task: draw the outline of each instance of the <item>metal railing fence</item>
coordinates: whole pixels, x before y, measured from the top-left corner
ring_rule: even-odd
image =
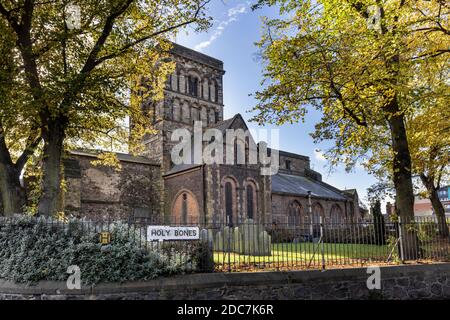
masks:
[[[23,228],[28,227],[37,228],[44,232],[54,233],[56,237],[67,237],[79,242],[83,238],[103,246],[112,246],[116,243],[125,241],[131,245],[143,250],[163,253],[166,259],[176,259],[186,272],[224,271],[289,270],[338,268],[378,264],[394,264],[411,261],[436,262],[450,260],[450,238],[443,230],[449,230],[447,225],[442,229],[442,221],[434,217],[418,217],[409,221],[383,219],[330,220],[321,218],[318,223],[300,221],[294,224],[266,223],[249,220],[234,225],[224,222],[205,223],[198,221],[163,223],[157,219],[142,219],[112,220],[107,219],[89,220],[59,220],[51,218],[43,218],[29,219],[21,223],[15,218],[4,218],[0,219],[0,233],[7,228]],[[189,226],[199,227],[199,239],[190,240],[149,241],[147,231],[149,226],[162,225],[182,228]]]

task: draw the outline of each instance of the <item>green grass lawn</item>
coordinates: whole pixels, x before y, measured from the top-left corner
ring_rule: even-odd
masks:
[[[261,256],[241,255],[236,253],[214,252],[214,262],[217,264],[241,264],[245,265],[250,264],[282,264],[288,266],[297,266],[320,265],[322,261],[322,245],[315,243],[278,243],[272,245],[271,256]],[[342,244],[324,243],[323,247],[325,263],[330,264],[343,264],[356,263],[358,258],[361,262],[376,261],[385,261],[391,252],[387,245],[382,246],[359,244]]]

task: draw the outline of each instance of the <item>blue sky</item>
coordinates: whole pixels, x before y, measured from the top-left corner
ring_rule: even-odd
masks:
[[[176,37],[176,42],[187,47],[197,50],[223,61],[226,72],[224,76],[224,117],[229,118],[238,112],[242,115],[250,128],[257,128],[256,124],[247,121],[252,117],[249,112],[256,103],[255,99],[248,95],[260,89],[262,71],[261,64],[255,57],[257,49],[254,43],[260,39],[262,29],[261,16],[277,16],[276,8],[265,8],[252,12],[250,8],[251,2],[235,0],[212,0],[210,7],[210,13],[213,18],[213,25],[208,32],[197,34],[188,28],[186,32],[182,32]],[[365,202],[366,190],[370,185],[376,182],[375,178],[369,175],[362,168],[357,168],[352,172],[347,174],[343,168],[336,168],[331,174],[324,158],[319,150],[324,150],[328,147],[326,143],[318,145],[314,144],[312,139],[308,134],[314,130],[314,124],[320,120],[320,112],[314,111],[308,113],[305,122],[291,125],[284,125],[280,127],[280,148],[283,150],[309,156],[311,160],[311,164],[313,169],[322,173],[323,180],[341,189],[348,188],[356,188],[361,199]],[[265,128],[274,128],[272,125]]]

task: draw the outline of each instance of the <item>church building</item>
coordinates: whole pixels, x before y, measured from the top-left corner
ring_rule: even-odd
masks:
[[[224,120],[223,89],[224,70],[222,61],[174,43],[170,56],[176,63],[176,70],[168,79],[163,100],[158,102],[148,101],[142,106],[146,111],[150,110],[153,117],[149,120],[157,132],[144,137],[145,150],[142,155],[116,154],[122,165],[120,172],[112,168],[91,165],[99,152],[82,150],[73,151],[65,162],[65,177],[68,190],[65,195],[65,212],[79,216],[103,216],[150,220],[162,223],[226,223],[236,225],[248,219],[263,223],[273,223],[279,225],[297,225],[302,223],[317,222],[321,216],[334,222],[361,217],[357,190],[340,190],[324,182],[320,173],[311,169],[309,157],[280,150],[267,150],[270,154],[278,155],[278,172],[273,175],[261,175],[261,164],[249,163],[236,162],[185,164],[174,164],[171,157],[172,149],[177,142],[172,141],[172,133],[177,129],[186,129],[190,132],[194,132],[194,125],[201,122],[201,130],[216,129],[224,135],[230,130],[249,131],[240,113]],[[245,150],[246,158],[252,145],[258,146],[251,135],[247,135],[245,141],[237,141]]]

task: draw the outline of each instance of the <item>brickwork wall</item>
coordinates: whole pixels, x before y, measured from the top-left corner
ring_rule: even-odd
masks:
[[[120,171],[116,171],[114,168],[103,166],[95,166],[91,163],[96,158],[87,156],[71,156],[78,163],[80,171],[80,175],[66,177],[67,183],[67,191],[65,195],[65,213],[77,216],[119,218],[126,218],[135,216],[140,217],[152,217],[160,212],[161,179],[159,166],[141,163],[121,162],[122,167]]]
[[[203,168],[200,166],[188,171],[166,177],[164,181],[165,192],[167,201],[166,202],[165,211],[166,221],[170,222],[174,220],[175,212],[172,210],[179,210],[180,208],[176,207],[174,208],[176,198],[184,191],[189,191],[195,200],[197,204],[199,212],[197,214],[200,220],[204,217],[204,199]],[[192,203],[190,207],[194,206]]]
[[[288,207],[293,201],[297,201],[301,205],[303,214],[308,214],[308,197],[303,197],[288,195],[276,194],[272,194],[272,212],[273,220],[280,224],[284,224],[288,223]],[[337,201],[333,200],[319,199],[312,198],[312,207],[316,204],[320,204],[323,208],[325,215],[325,219],[330,217],[331,208],[335,205],[339,206],[343,215],[342,218],[346,217],[346,212],[348,217],[350,217],[350,210],[353,205],[352,202]]]

